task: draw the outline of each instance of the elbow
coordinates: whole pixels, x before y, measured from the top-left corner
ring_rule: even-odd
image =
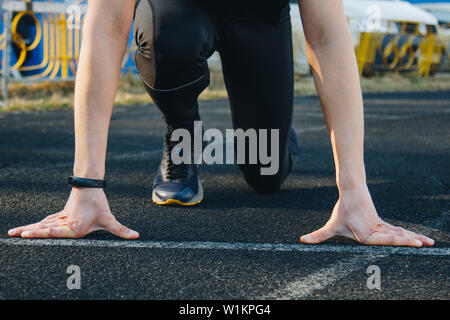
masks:
[[[120,29],[120,26],[116,25],[117,26],[112,25],[106,26],[102,25],[90,24],[85,24],[82,31],[83,35],[83,40],[87,43],[102,43],[107,44],[121,50],[124,55],[127,49],[129,33],[124,31]]]
[[[352,42],[352,36],[349,28],[347,24],[343,23],[338,26],[331,27],[333,28],[322,26],[305,34],[305,38],[307,43],[308,50],[317,51],[323,50],[332,46],[343,44],[347,45]]]
[[[124,30],[123,25],[119,24],[105,24],[97,22],[92,23],[86,23],[83,27],[83,38],[88,39],[94,36],[102,35],[109,38],[119,40],[123,40],[124,38],[128,38],[129,34],[129,30]]]
[[[324,33],[324,28],[320,28],[313,31],[305,32],[305,38],[307,46],[307,49],[310,50],[314,51],[318,49],[319,48],[324,46],[327,40],[324,38],[325,32]]]

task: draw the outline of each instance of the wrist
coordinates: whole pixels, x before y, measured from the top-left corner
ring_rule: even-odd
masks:
[[[94,204],[105,197],[105,194],[104,189],[88,188],[72,188],[71,191],[70,198],[75,201],[79,203],[90,204]]]

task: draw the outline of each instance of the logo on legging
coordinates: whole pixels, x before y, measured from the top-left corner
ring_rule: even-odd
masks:
[[[213,128],[203,131],[202,121],[194,121],[194,136],[186,129],[181,128],[174,130],[171,136],[171,142],[180,142],[172,149],[171,158],[175,164],[216,164],[240,164],[261,165],[260,171],[261,175],[274,175],[278,173],[279,169],[279,129],[249,129],[245,131],[242,129],[226,129],[224,134],[218,129]]]

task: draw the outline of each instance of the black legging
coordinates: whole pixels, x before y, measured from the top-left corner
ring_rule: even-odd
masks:
[[[267,15],[257,15],[251,10],[231,10],[229,6],[210,5],[215,0],[139,0],[136,6],[134,26],[134,34],[138,48],[136,56],[137,68],[147,90],[157,106],[161,110],[168,125],[174,127],[184,127],[199,119],[197,97],[208,86],[210,81],[207,60],[216,50],[220,53],[223,66],[223,73],[230,101],[233,125],[235,129],[280,129],[280,169],[277,175],[265,176],[260,174],[261,164],[253,165],[248,164],[239,166],[248,184],[259,192],[273,192],[278,190],[290,170],[288,150],[289,132],[292,120],[293,98],[293,53],[289,5],[284,1],[271,0],[274,8],[266,8],[268,13],[278,12],[275,19],[269,19]]]

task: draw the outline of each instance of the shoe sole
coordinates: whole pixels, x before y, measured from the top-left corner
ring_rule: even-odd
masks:
[[[178,200],[174,199],[163,200],[158,197],[154,191],[152,193],[152,200],[155,204],[160,205],[166,205],[187,206],[192,206],[201,203],[204,197],[203,190],[202,186],[200,181],[198,181],[198,191],[196,195],[188,202],[182,202]]]

